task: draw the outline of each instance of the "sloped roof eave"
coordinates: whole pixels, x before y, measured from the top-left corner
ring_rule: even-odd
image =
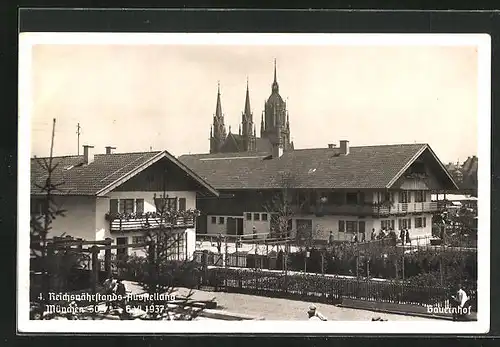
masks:
[[[174,164],[178,166],[199,183],[211,193],[216,196],[219,195],[218,191],[205,180],[204,180],[189,168],[165,150],[156,155],[140,165],[136,167],[109,184],[105,187],[98,191],[94,194],[88,194],[93,195],[100,197],[104,196],[117,187],[127,181],[155,163],[164,158],[171,160]]]

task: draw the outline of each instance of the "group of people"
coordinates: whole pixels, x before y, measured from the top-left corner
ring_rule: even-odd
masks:
[[[397,237],[396,233],[393,228],[389,227],[388,229],[384,227],[377,233],[374,227],[372,230],[371,236],[371,240],[379,240],[383,239],[388,238],[392,239],[397,242],[398,237]],[[399,237],[401,244],[411,243],[410,234],[408,228],[404,228],[400,230]]]

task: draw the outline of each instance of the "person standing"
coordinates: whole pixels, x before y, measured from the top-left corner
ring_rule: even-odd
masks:
[[[329,246],[332,246],[334,243],[334,236],[333,231],[330,231],[329,239],[328,242]]]
[[[400,238],[403,245],[404,245],[405,241],[405,237],[406,235],[405,230],[403,227],[400,232]]]
[[[452,297],[453,305],[452,303],[453,313],[453,321],[456,321],[462,318],[464,314],[463,311],[465,307],[465,305],[469,299],[466,293],[462,288],[461,284],[456,285],[456,293]]]
[[[221,254],[222,240],[222,235],[223,234],[219,233],[216,240],[217,248],[218,253]]]
[[[405,233],[406,243],[410,243],[411,244],[410,234],[408,229],[406,229],[406,235]]]

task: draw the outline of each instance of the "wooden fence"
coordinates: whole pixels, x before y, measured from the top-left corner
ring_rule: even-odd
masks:
[[[402,282],[394,281],[376,280],[349,278],[316,274],[287,274],[283,272],[249,269],[212,268],[208,270],[208,275],[205,285],[213,286],[216,290],[274,297],[278,297],[321,302],[331,304],[339,303],[344,298],[399,304],[449,306],[450,289],[445,287],[432,287],[412,286]],[[476,312],[476,292],[470,292],[470,299],[472,310]]]

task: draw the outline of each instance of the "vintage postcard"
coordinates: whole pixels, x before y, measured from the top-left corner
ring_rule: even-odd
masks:
[[[126,34],[24,33],[20,34],[19,133],[18,324],[19,332],[102,333],[364,333],[431,334],[484,333],[489,330],[490,198],[490,35],[236,34]]]

